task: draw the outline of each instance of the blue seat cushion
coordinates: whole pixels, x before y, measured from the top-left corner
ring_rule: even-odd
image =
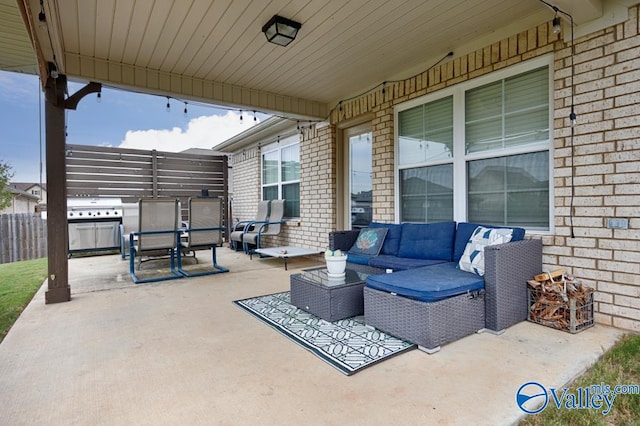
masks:
[[[406,223],[402,224],[402,236],[398,254],[399,257],[421,259],[436,259],[452,261],[454,239],[455,235],[455,222],[441,222],[439,223],[426,224]]]
[[[397,256],[400,245],[400,241],[402,233],[402,225],[398,224],[373,222],[368,225],[369,228],[387,228],[388,230],[381,249],[380,254],[386,255],[390,255]]]
[[[392,293],[409,298],[425,302],[433,302],[466,293],[470,291],[476,291],[484,288],[484,277],[457,269],[457,262],[447,262],[425,267],[396,272],[389,274],[371,275],[366,280],[366,286],[378,290]]]
[[[474,231],[479,225],[488,228],[498,228],[502,229],[509,228],[513,230],[511,241],[519,241],[524,239],[526,229],[518,227],[512,227],[488,225],[464,222],[460,222],[457,226],[454,244],[453,261],[458,262],[462,256],[466,247],[466,245]]]
[[[423,259],[403,258],[395,256],[385,255],[379,255],[369,259],[369,265],[375,267],[385,269],[392,269],[395,271],[417,268],[436,264],[446,262],[445,260],[431,259]]]

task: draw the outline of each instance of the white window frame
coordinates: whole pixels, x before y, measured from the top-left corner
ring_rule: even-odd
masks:
[[[400,189],[400,170],[419,167],[447,164],[453,164],[453,220],[457,222],[467,222],[467,185],[466,166],[469,161],[545,151],[549,152],[549,230],[543,230],[535,229],[530,232],[545,235],[554,234],[554,183],[553,178],[554,164],[553,160],[554,156],[553,95],[553,55],[545,55],[528,61],[520,63],[469,81],[402,103],[394,108],[394,129],[395,179],[394,190],[396,195],[394,199],[395,221],[399,223],[401,198]],[[465,92],[471,89],[521,74],[545,66],[549,68],[549,141],[545,142],[497,150],[476,152],[469,154],[465,153]],[[453,157],[434,161],[416,163],[409,165],[399,165],[399,128],[398,123],[399,113],[423,104],[435,101],[453,95]]]
[[[292,136],[284,138],[277,142],[265,146],[261,148],[260,159],[260,199],[264,200],[264,187],[267,186],[271,187],[276,185],[278,189],[278,199],[283,199],[282,186],[288,184],[296,183],[300,184],[300,179],[282,182],[282,158],[281,151],[284,149],[294,145],[300,145],[300,136],[297,134]],[[278,182],[275,184],[264,184],[263,163],[264,155],[273,152],[278,152]],[[299,215],[298,217],[284,217],[287,219],[299,219]],[[298,195],[300,201],[300,192]]]

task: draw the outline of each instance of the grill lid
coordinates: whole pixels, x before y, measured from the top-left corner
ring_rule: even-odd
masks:
[[[84,219],[107,218],[122,218],[122,203],[120,198],[67,198],[67,219]]]

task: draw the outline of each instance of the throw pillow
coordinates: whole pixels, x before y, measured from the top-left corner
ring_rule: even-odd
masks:
[[[374,256],[378,255],[383,244],[388,230],[387,228],[364,228],[360,230],[358,237],[349,251],[351,253],[363,255]]]
[[[483,277],[485,271],[484,258],[484,248],[487,246],[506,243],[511,241],[513,230],[508,228],[499,229],[497,228],[486,228],[479,225],[472,234],[468,241],[462,256],[459,262],[459,268],[465,271],[472,272]]]

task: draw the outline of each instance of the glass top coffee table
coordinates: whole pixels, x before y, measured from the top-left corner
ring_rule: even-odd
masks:
[[[363,289],[368,274],[347,269],[343,278],[336,279],[328,277],[326,267],[305,270],[300,273],[292,274],[290,278],[291,292],[290,292],[292,304],[323,319],[331,322],[350,317],[364,314]]]

